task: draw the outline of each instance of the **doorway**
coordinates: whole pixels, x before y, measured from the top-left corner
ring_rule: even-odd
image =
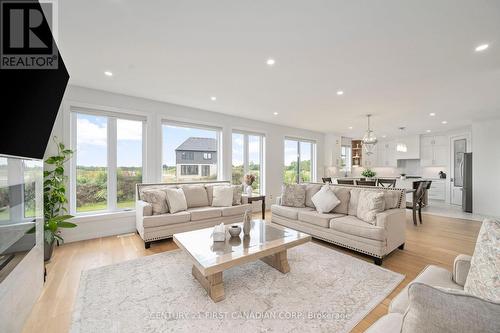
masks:
[[[470,151],[470,135],[458,135],[456,136],[452,136],[450,142],[451,159],[450,178],[450,204],[462,206],[463,185],[464,185],[463,171],[464,154]]]

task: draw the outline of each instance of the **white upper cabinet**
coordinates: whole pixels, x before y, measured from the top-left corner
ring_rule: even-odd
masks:
[[[382,141],[377,144],[377,153],[376,166],[381,167],[397,167],[396,148],[396,141]]]
[[[400,138],[396,140],[396,144],[401,143],[405,144],[407,148],[407,152],[401,152],[395,151],[396,160],[397,159],[419,159],[420,157],[420,136],[418,135],[412,135],[410,136],[405,136]]]
[[[421,141],[421,147],[420,166],[446,166],[448,163],[448,151],[447,136],[422,136]]]

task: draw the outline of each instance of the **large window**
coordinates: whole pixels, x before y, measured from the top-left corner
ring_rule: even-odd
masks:
[[[351,146],[343,145],[341,147],[341,164],[342,170],[346,173],[350,172],[351,170],[351,156],[352,150]]]
[[[143,135],[144,121],[106,114],[82,113],[78,112],[73,114],[75,118],[76,141],[75,166],[76,182],[75,187],[76,191],[75,195],[76,203],[74,209],[79,213],[102,211],[111,211],[134,208],[135,202],[135,184],[142,182],[143,142]]]
[[[173,123],[166,123],[162,125],[162,182],[207,181],[216,180],[219,174],[218,153],[220,131],[219,129],[193,125]]]
[[[316,180],[315,168],[316,160],[316,144],[311,141],[296,139],[290,139],[286,138],[284,142],[284,173],[283,178],[285,183],[289,183],[312,182]]]
[[[232,184],[242,184],[244,175],[247,174],[252,174],[255,176],[255,180],[252,186],[254,194],[264,194],[263,186],[264,164],[263,166],[264,154],[264,149],[265,139],[263,135],[250,133],[238,132],[233,132],[232,137]]]

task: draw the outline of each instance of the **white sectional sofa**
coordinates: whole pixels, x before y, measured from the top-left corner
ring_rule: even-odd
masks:
[[[225,181],[219,181],[207,183],[171,183],[149,184],[137,184],[136,189],[136,228],[138,233],[145,242],[145,248],[149,248],[152,241],[170,238],[175,233],[189,231],[214,226],[222,222],[228,224],[242,222],[244,214],[247,209],[251,209],[251,205],[245,202],[245,197],[241,196],[242,204],[235,204],[230,207],[212,207],[213,191],[213,186],[229,186],[231,182]],[[152,204],[143,200],[143,195],[144,191],[154,189],[177,188],[186,188],[194,189],[198,189],[195,199],[195,191],[184,191],[188,207],[186,211],[182,211],[174,213],[154,214]],[[203,188],[205,194],[200,196],[199,187]]]
[[[364,186],[340,185],[335,184],[329,185],[310,183],[302,185],[306,187],[306,195],[304,207],[291,207],[282,205],[281,198],[277,198],[277,203],[272,206],[272,223],[277,224],[310,234],[316,238],[360,252],[373,256],[375,264],[381,265],[383,257],[397,248],[403,249],[405,241],[406,216],[405,209],[405,191],[400,189]],[[356,215],[358,202],[355,195],[351,196],[351,191],[383,191],[386,201],[385,210],[376,215],[376,221],[372,224],[359,219]],[[318,213],[310,199],[322,186],[331,186],[334,190],[341,203],[329,213]]]
[[[486,219],[483,223],[478,238],[473,256],[459,254],[455,259],[452,273],[441,267],[432,265],[428,266],[394,298],[390,304],[388,314],[382,317],[368,329],[366,333],[414,333],[418,332],[435,333],[447,332],[460,333],[487,333],[500,332],[500,221]]]

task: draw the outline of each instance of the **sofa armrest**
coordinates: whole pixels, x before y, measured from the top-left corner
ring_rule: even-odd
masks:
[[[375,225],[379,226],[384,228],[386,232],[386,252],[389,253],[398,247],[405,243],[406,235],[406,213],[405,209],[396,208],[387,210],[376,215],[376,221]]]
[[[149,203],[141,200],[137,200],[136,203],[136,215],[137,217],[152,216],[152,205]]]
[[[275,204],[277,205],[281,205],[282,201],[281,198],[282,200],[281,196],[277,196],[276,199]]]
[[[461,286],[464,286],[470,267],[472,257],[468,255],[462,254],[460,254],[455,258],[453,268],[452,277],[454,282]]]

